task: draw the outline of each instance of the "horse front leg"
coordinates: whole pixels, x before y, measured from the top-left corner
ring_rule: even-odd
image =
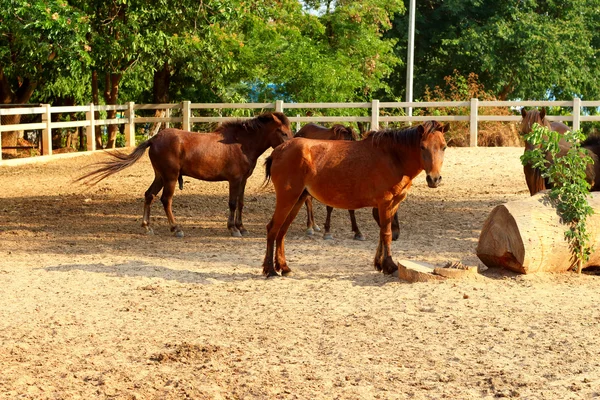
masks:
[[[399,229],[399,224],[398,211],[396,211],[392,220],[392,239],[393,241],[397,241],[399,237],[400,230]],[[379,212],[378,208],[373,208],[372,211],[374,220],[375,220],[379,227],[381,227],[379,219]]]
[[[290,211],[284,222],[277,233],[276,240],[275,267],[275,271],[280,271],[283,276],[288,275],[291,271],[287,264],[285,256],[285,245],[284,247],[285,236],[289,227],[295,218],[305,202],[308,192],[305,190]]]
[[[397,207],[393,207],[390,205],[379,205],[380,238],[378,250],[376,254],[375,263],[375,267],[381,266],[381,271],[385,274],[391,274],[397,270],[398,268],[392,258],[391,249],[392,230],[391,228],[393,216]]]
[[[236,226],[235,222],[235,218],[237,205],[239,192],[241,187],[242,181],[229,181],[229,197],[228,204],[230,213],[228,218],[227,227],[233,237],[241,237],[242,235],[240,231]]]
[[[248,235],[248,232],[243,225],[242,216],[243,209],[244,205],[244,199],[245,187],[247,182],[247,178],[242,181],[241,185],[237,199],[237,208],[235,218],[235,227],[238,229],[242,236]]]
[[[351,220],[352,230],[355,234],[354,236],[354,240],[364,241],[365,239],[364,235],[361,232],[357,225],[355,214],[355,210],[348,210],[349,212],[350,218]]]

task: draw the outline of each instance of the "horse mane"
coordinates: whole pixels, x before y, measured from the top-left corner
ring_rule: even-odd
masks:
[[[600,133],[593,133],[584,140],[581,143],[581,147],[588,147],[586,148],[593,147],[600,147]]]
[[[246,132],[251,134],[262,131],[265,126],[276,118],[284,125],[288,127],[290,126],[290,122],[287,116],[280,112],[267,112],[269,113],[264,113],[254,118],[245,120],[238,119],[224,122],[213,131],[226,137],[240,131]]]
[[[531,132],[534,123],[541,125],[550,129],[550,122],[546,118],[542,118],[539,110],[535,109],[532,109],[527,111],[521,122],[521,133],[524,134]]]
[[[370,131],[366,133],[363,140],[367,140],[371,139],[376,145],[383,141],[390,142],[403,146],[419,146],[422,138],[428,135],[428,134],[437,130],[442,130],[443,126],[437,121],[426,121],[421,124],[424,130],[423,135],[420,134],[418,130],[418,126],[410,127],[405,127],[397,129],[385,129],[377,131]]]
[[[332,131],[338,140],[348,140],[357,141],[358,137],[354,130],[353,131],[352,127],[347,127],[343,125],[339,124],[336,124],[331,127]]]

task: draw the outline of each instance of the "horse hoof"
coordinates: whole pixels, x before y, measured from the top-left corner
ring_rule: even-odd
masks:
[[[281,276],[274,271],[270,271],[272,272],[264,273],[265,274],[265,278],[268,279],[272,277],[277,277]]]
[[[249,234],[249,233],[245,228],[241,228],[243,229],[240,229],[240,232],[242,236],[248,236]]]
[[[307,228],[306,233],[307,236],[313,236],[314,234],[314,229],[312,228]]]
[[[331,233],[325,233],[323,237],[324,240],[333,240],[333,237]]]
[[[397,241],[399,237],[399,233],[393,233],[392,236],[392,241]]]
[[[146,231],[146,235],[154,235],[154,233],[152,229],[151,228],[147,228]]]
[[[355,240],[360,241],[364,241],[366,240],[364,236],[364,234],[363,236],[361,232],[360,234],[355,234],[354,239]]]
[[[319,226],[315,225],[314,226],[314,230],[318,232],[322,231],[321,230],[321,228]]]
[[[242,237],[242,235],[239,230],[235,229],[232,229],[231,232],[231,236],[234,237]]]
[[[176,237],[179,238],[183,238],[184,236],[184,232],[182,231],[176,231],[175,234]]]

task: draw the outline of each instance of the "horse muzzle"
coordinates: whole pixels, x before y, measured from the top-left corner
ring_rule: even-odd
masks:
[[[442,177],[438,175],[439,176],[433,177],[427,174],[426,179],[427,183],[430,188],[434,188],[438,187],[442,180]]]

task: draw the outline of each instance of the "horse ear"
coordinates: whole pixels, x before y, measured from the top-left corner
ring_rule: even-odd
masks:
[[[424,135],[425,131],[424,127],[422,126],[424,125],[419,125],[417,128],[417,130],[418,134],[422,137]]]
[[[521,114],[523,118],[525,118],[527,114],[527,110],[526,112],[525,107],[524,107],[522,108],[521,109]]]
[[[281,125],[283,124],[279,118],[274,114],[271,114],[272,119],[277,123]]]
[[[443,126],[441,131],[442,133],[446,133],[449,129],[450,125],[448,122],[447,124]]]
[[[543,107],[540,111],[540,116],[542,120],[545,118],[546,113],[546,109],[544,108]]]

